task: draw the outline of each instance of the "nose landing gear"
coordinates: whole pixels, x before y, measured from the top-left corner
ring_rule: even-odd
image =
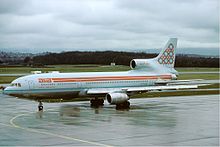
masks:
[[[43,104],[41,100],[40,99],[38,107],[38,111],[43,111]]]

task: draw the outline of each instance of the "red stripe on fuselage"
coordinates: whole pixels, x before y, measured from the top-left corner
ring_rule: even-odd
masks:
[[[159,76],[116,76],[106,77],[108,76],[104,77],[88,77],[72,78],[51,78],[53,82],[88,82],[101,81],[105,81],[122,80],[140,80],[159,79],[157,78],[162,79],[171,79],[171,75],[161,75]]]

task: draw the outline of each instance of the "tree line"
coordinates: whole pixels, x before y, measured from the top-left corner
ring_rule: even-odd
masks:
[[[92,64],[111,65],[109,64],[113,62],[119,65],[129,65],[131,60],[134,59],[143,59],[152,58],[157,56],[157,54],[142,53],[126,52],[106,51],[98,51],[94,52],[90,51],[86,52],[74,51],[70,52],[54,53],[50,53],[43,55],[33,56],[32,63],[37,65],[38,64],[45,65],[66,64]],[[175,66],[178,67],[219,67],[219,58],[215,57],[207,57],[197,56],[181,55],[177,55],[176,57],[176,61]]]

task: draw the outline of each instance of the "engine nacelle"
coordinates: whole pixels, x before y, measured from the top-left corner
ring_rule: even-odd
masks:
[[[129,98],[127,94],[123,93],[108,93],[106,96],[107,101],[111,104],[119,104],[127,101],[128,99],[129,101]]]
[[[131,69],[143,68],[147,68],[145,67],[149,66],[150,62],[149,63],[149,59],[133,59],[132,61],[131,59],[130,65]]]

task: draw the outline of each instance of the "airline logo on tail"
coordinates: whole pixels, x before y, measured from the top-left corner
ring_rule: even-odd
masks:
[[[167,50],[166,48],[162,55],[158,58],[158,62],[161,64],[173,64],[174,62],[174,46],[171,42],[168,46]]]

